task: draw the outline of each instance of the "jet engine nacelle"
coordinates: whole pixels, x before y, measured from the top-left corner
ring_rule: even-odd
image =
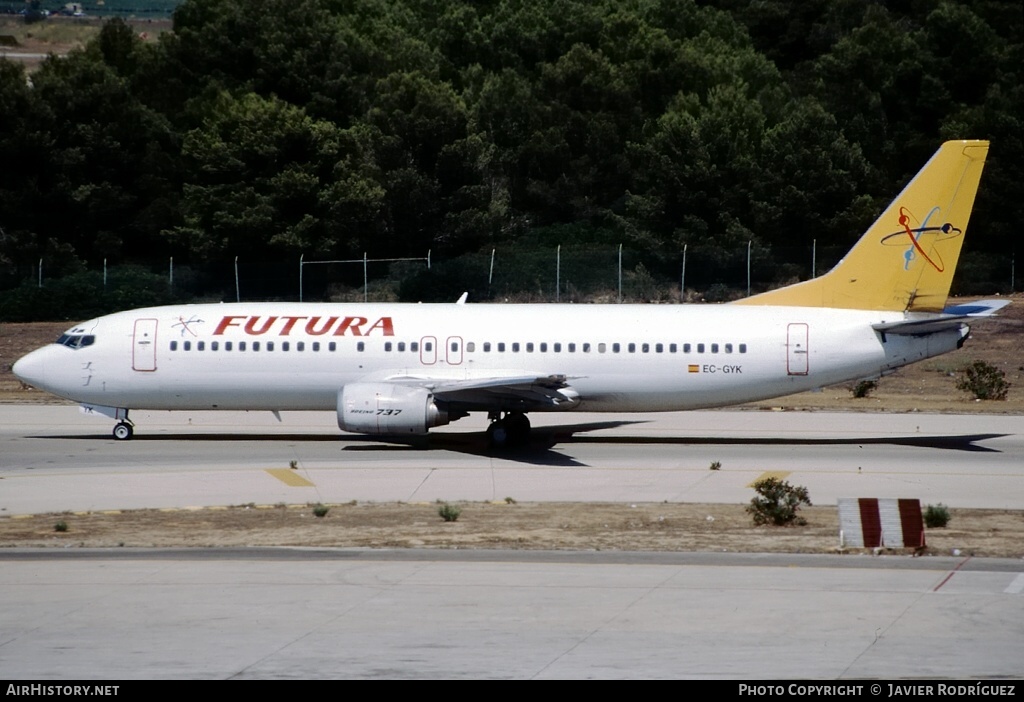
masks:
[[[386,383],[355,383],[344,386],[338,393],[337,412],[339,428],[347,432],[370,434],[425,434],[429,428],[448,424],[450,420],[447,412],[439,410],[434,401],[432,393],[425,388]]]

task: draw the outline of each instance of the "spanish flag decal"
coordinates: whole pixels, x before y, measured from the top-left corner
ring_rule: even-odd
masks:
[[[698,373],[699,371],[699,365],[697,364],[689,364],[688,367],[688,372],[691,373]]]

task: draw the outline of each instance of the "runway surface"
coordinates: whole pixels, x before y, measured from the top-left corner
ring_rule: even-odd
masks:
[[[955,507],[1024,508],[1024,417],[1008,416],[728,411],[627,415],[570,414],[534,415],[534,443],[526,450],[494,455],[487,450],[483,418],[470,418],[432,433],[427,441],[413,447],[340,433],[331,413],[285,413],[280,423],[269,413],[219,412],[134,412],[136,439],[121,443],[110,438],[112,422],[80,414],[75,407],[0,405],[0,514],[155,507],[323,502],[471,500],[568,501],[745,503],[751,498],[749,483],[768,471],[807,488],[817,504],[833,504],[838,497],[914,498]],[[708,470],[713,460],[722,463],[719,471]],[[288,473],[302,479],[285,482]]]
[[[639,554],[496,554],[473,552],[269,552],[47,555],[38,561],[0,552],[0,679],[286,678],[564,678],[897,679],[1020,678],[1024,659],[1024,575],[1019,562],[897,558]]]
[[[688,678],[771,679],[1021,678],[1024,672],[1024,560],[778,555],[315,550],[111,551],[0,551],[0,677],[11,680],[191,678]],[[109,438],[110,423],[79,415],[75,408],[0,406],[0,514],[137,507],[322,501],[472,499],[746,502],[750,481],[767,471],[785,472],[792,483],[806,485],[819,505],[841,496],[915,497],[952,506],[1024,508],[1024,421],[1020,417],[743,412],[615,416],[574,414],[534,418],[536,441],[528,450],[491,458],[484,449],[482,422],[460,422],[416,448],[340,435],[330,414],[285,414],[281,424],[268,413],[134,413],[138,439],[125,443]],[[274,476],[293,461],[306,484],[289,484]]]

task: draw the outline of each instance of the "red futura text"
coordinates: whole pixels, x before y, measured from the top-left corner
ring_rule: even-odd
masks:
[[[371,324],[368,318],[353,316],[340,317],[336,316],[323,317],[319,316],[242,316],[224,316],[212,334],[216,336],[225,334],[228,329],[235,328],[241,329],[246,335],[257,336],[268,334],[279,336],[288,336],[297,328],[312,336],[330,335],[335,336],[368,336],[375,333],[382,336],[395,336],[392,317],[381,317]]]

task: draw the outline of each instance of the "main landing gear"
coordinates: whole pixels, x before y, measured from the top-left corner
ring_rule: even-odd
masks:
[[[531,429],[529,420],[525,414],[520,412],[507,412],[502,417],[500,412],[492,412],[488,415],[492,423],[488,426],[487,433],[489,443],[492,448],[505,448],[522,446],[528,443]]]
[[[130,440],[133,436],[134,430],[133,423],[125,417],[125,419],[119,422],[114,426],[112,434],[114,439],[119,441]]]

